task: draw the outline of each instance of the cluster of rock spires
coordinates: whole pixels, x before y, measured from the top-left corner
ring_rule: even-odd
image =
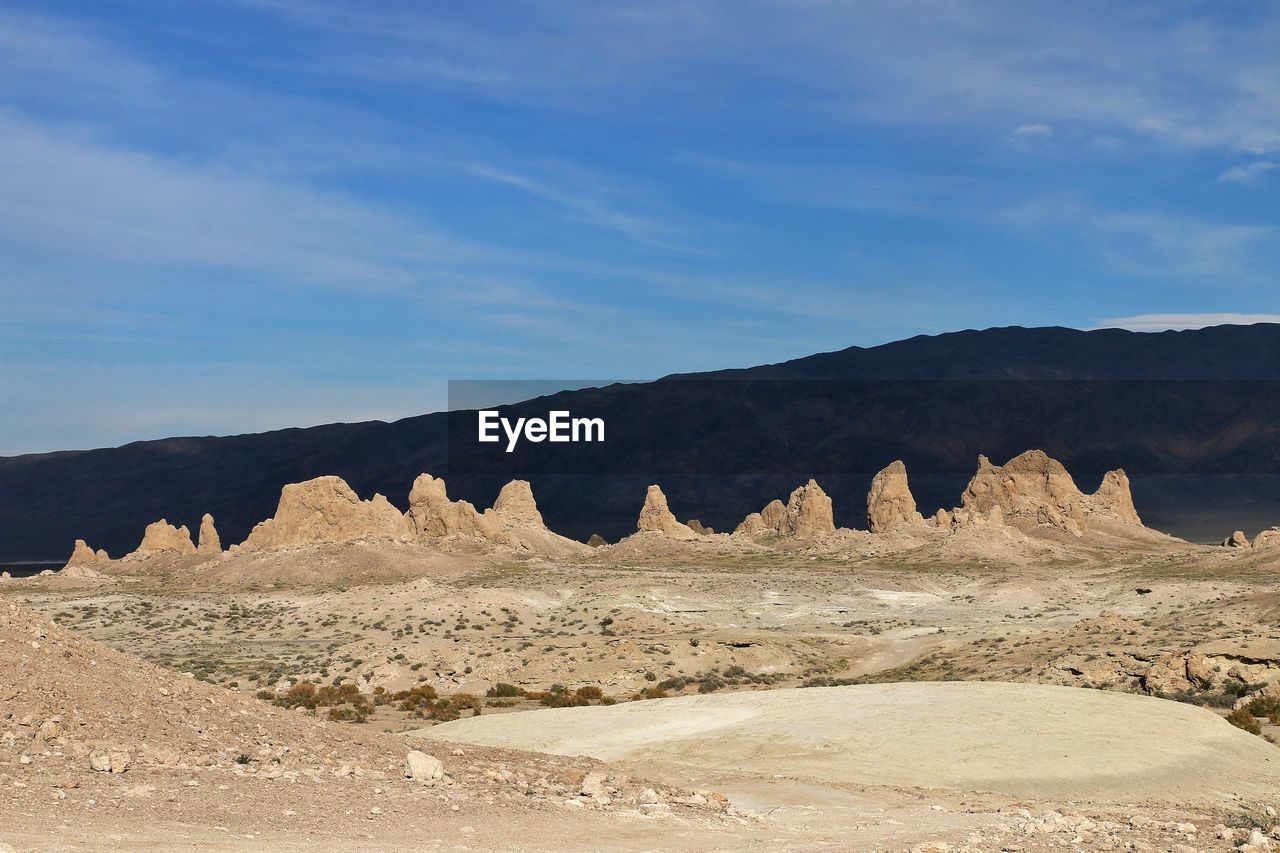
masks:
[[[94,551],[83,539],[77,539],[74,545],[73,552],[63,571],[66,576],[73,577],[98,577],[101,575],[92,567],[110,562],[111,558],[105,550]]]
[[[769,534],[807,538],[834,533],[835,529],[832,501],[814,480],[810,479],[807,484],[794,490],[785,505],[775,498],[760,511],[749,514],[734,532],[751,536]]]
[[[951,531],[986,524],[1002,524],[1015,519],[1050,526],[1081,537],[1089,528],[1091,518],[1137,526],[1142,524],[1133,504],[1129,481],[1123,470],[1108,471],[1095,494],[1084,494],[1077,486],[1063,465],[1037,449],[1019,455],[1003,466],[995,466],[984,456],[979,457],[979,468],[962,495],[961,506],[949,511],[942,508],[927,520],[919,511],[909,485],[906,467],[902,461],[893,462],[874,476],[867,499],[867,520],[869,532],[877,534],[904,529],[940,528]],[[786,504],[774,499],[760,511],[749,514],[735,530],[734,535],[763,538],[779,536],[810,539],[835,533],[831,500],[813,479],[792,492]],[[651,485],[637,526],[640,532],[653,532],[679,539],[694,539],[699,534],[690,526],[678,523],[659,487]]]
[[[440,540],[450,537],[467,537],[517,549],[548,550],[586,547],[547,530],[527,481],[517,480],[504,485],[492,508],[479,512],[470,502],[449,500],[444,481],[424,473],[415,480],[409,495],[409,512],[401,513],[380,493],[365,502],[341,477],[325,476],[283,487],[275,515],[256,525],[244,542],[230,547],[227,552],[252,552],[365,539]],[[163,519],[146,526],[141,544],[126,559],[157,557],[217,557],[224,553],[212,515],[203,515],[196,545],[187,526],[176,527]],[[112,561],[105,551],[94,552],[83,540],[78,540],[65,569],[71,576],[90,577],[98,575],[94,569]]]
[[[408,512],[402,513],[380,493],[364,501],[338,476],[325,476],[284,487],[274,516],[256,525],[244,542],[230,547],[229,552],[251,552],[372,538],[431,542],[457,537],[541,553],[576,552],[587,547],[548,531],[527,481],[515,480],[503,487],[492,507],[481,512],[468,502],[449,500],[444,480],[422,473],[411,486]],[[1122,469],[1108,472],[1093,495],[1081,491],[1063,465],[1042,452],[1033,449],[998,467],[981,455],[977,471],[962,494],[961,506],[923,517],[911,492],[905,465],[896,460],[874,476],[867,499],[867,524],[872,534],[933,528],[951,532],[971,527],[1012,522],[1048,526],[1082,537],[1096,521],[1138,526],[1142,523],[1133,503],[1128,477]],[[812,479],[792,492],[786,503],[776,499],[744,519],[731,535],[756,539],[787,537],[804,541],[836,533],[831,498]],[[196,543],[185,526],[175,527],[163,519],[148,525],[138,548],[127,557],[215,557],[224,553],[212,516],[204,514]],[[695,519],[682,523],[674,515],[660,486],[649,486],[637,523],[637,533],[690,541],[715,534]],[[91,576],[111,558],[78,539],[66,568],[72,575]],[[1242,548],[1280,544],[1280,527],[1261,533],[1252,543],[1239,531],[1224,544]],[[589,545],[606,544],[598,536]]]
[[[963,493],[961,511],[988,515],[997,509],[1006,517],[1034,518],[1037,523],[1050,525],[1080,537],[1088,530],[1090,517],[1097,517],[1134,525],[1142,525],[1134,506],[1128,478],[1123,469],[1107,472],[1097,491],[1092,496],[1082,493],[1063,465],[1040,450],[1026,451],[1003,466],[993,466],[985,456],[979,456],[979,469]]]

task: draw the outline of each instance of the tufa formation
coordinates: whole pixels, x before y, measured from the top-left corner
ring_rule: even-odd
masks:
[[[834,533],[835,529],[831,499],[814,480],[810,479],[806,485],[794,489],[785,505],[775,499],[768,504],[759,512],[749,514],[733,533],[751,536],[773,533],[778,535],[807,539]]]
[[[410,532],[404,516],[381,495],[377,494],[369,501],[362,501],[343,479],[330,475],[283,487],[275,516],[256,525],[240,548],[247,550],[257,550],[323,543],[350,541],[368,537],[405,538]]]
[[[639,517],[637,527],[638,532],[654,532],[672,538],[691,540],[698,538],[699,534],[688,526],[679,522],[669,508],[666,496],[658,485],[649,485],[646,498]]]
[[[883,533],[898,527],[924,524],[909,486],[905,464],[899,460],[892,463],[874,476],[867,499],[867,517],[869,530],[873,533]],[[948,517],[946,526],[951,525]]]
[[[998,505],[1007,518],[1033,518],[1039,523],[1053,526],[1079,536],[1086,530],[1087,518],[1093,516],[1140,526],[1141,521],[1133,505],[1129,482],[1123,470],[1108,472],[1097,492],[1091,496],[1082,493],[1062,464],[1041,451],[1033,450],[1019,455],[1002,466],[995,466],[984,456],[979,456],[979,468],[962,495],[962,510],[987,515]]]
[[[77,539],[73,548],[73,552],[63,570],[81,566],[90,567],[96,565],[110,562],[110,558],[105,550],[94,551],[83,539]]]
[[[197,552],[202,555],[215,556],[222,553],[221,543],[215,526],[213,517],[206,512],[202,518],[198,536]]]
[[[160,555],[189,556],[196,553],[196,548],[191,539],[187,526],[175,527],[162,519],[148,525],[145,530],[143,540],[137,549],[128,556],[133,557],[144,557]]]

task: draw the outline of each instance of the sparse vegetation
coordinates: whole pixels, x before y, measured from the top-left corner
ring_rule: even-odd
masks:
[[[1257,735],[1261,735],[1261,728],[1254,715],[1245,708],[1241,708],[1232,711],[1226,718],[1229,723],[1251,734]]]

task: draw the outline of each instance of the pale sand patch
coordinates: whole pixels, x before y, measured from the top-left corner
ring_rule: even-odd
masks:
[[[1042,798],[1064,797],[1100,802],[1159,801],[1185,803],[1221,803],[1223,796],[1266,796],[1280,785],[1280,750],[1231,726],[1212,712],[1193,706],[1141,696],[1054,686],[971,682],[932,682],[747,692],[635,702],[606,707],[555,709],[471,718],[429,729],[432,738],[594,757],[648,772],[722,780],[727,772],[740,778],[772,779],[780,775],[800,781],[839,785],[940,788]]]

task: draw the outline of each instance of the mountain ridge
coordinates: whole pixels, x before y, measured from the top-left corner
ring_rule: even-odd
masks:
[[[423,471],[449,476],[450,495],[488,506],[500,484],[518,475],[532,479],[550,526],[581,539],[598,530],[617,537],[634,524],[649,476],[669,476],[663,485],[677,514],[725,523],[815,475],[836,501],[838,522],[855,525],[870,476],[894,458],[905,458],[926,504],[954,501],[979,452],[999,459],[1038,446],[1063,459],[1085,481],[1112,466],[1132,469],[1137,497],[1177,532],[1189,533],[1196,510],[1231,504],[1228,480],[1249,474],[1280,475],[1280,413],[1255,383],[1280,380],[1280,324],[1258,324],[1160,333],[1016,326],[923,335],[872,347],[852,347],[754,367],[669,375],[654,381],[566,391],[503,407],[518,414],[549,406],[610,412],[617,440],[605,455],[599,452],[543,453],[557,461],[543,465],[529,452],[508,458],[448,453],[452,414],[438,412],[389,421],[363,421],[226,436],[180,436],[102,448],[0,457],[0,559],[58,559],[80,537],[116,554],[134,548],[145,524],[162,517],[190,525],[210,511],[230,542],[240,541],[254,523],[271,515],[282,485],[325,474],[342,476],[365,498],[379,490],[402,509],[412,478]],[[1210,478],[1186,496],[1158,494],[1151,483],[1168,476]],[[1280,506],[1246,496],[1242,504],[1262,526],[1280,520]]]

